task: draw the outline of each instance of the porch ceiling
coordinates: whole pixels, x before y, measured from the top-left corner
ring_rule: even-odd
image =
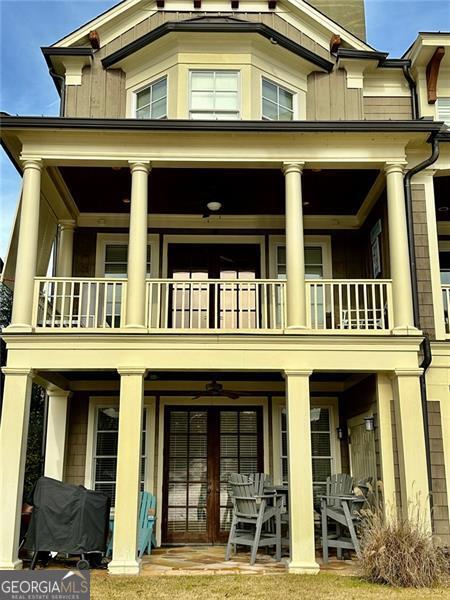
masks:
[[[450,176],[445,176],[443,177],[436,177],[434,180],[435,193],[436,211],[437,221],[450,221]]]
[[[265,214],[284,215],[284,178],[280,170],[270,169],[170,169],[154,168],[149,179],[149,214],[203,214],[207,202],[214,200],[223,203],[221,214],[234,215]],[[335,170],[326,169],[318,171],[305,170],[303,180],[304,214],[325,215],[355,215],[369,192],[378,174],[378,170]],[[60,167],[60,171],[73,198],[81,212],[108,213],[129,213],[129,205],[122,201],[130,197],[131,179],[129,169],[123,168],[118,170],[104,167]]]

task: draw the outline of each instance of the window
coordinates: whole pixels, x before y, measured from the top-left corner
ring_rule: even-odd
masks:
[[[191,71],[191,84],[190,115],[191,119],[236,120],[240,118],[239,105],[239,73],[236,71]]]
[[[97,407],[96,417],[94,447],[93,466],[93,488],[98,491],[102,491],[111,497],[111,506],[115,505],[116,474],[117,466],[117,454],[119,411],[118,407],[111,406],[107,407]],[[147,428],[146,424],[147,418],[147,409],[144,409],[143,420],[143,426],[141,446],[141,475],[140,479],[141,483],[140,488],[142,492],[144,485],[147,459],[146,452]]]
[[[438,99],[437,105],[438,107],[438,119],[443,121],[450,126],[450,97],[443,97]]]
[[[314,496],[319,496],[325,492],[325,485],[327,477],[333,473],[332,439],[331,414],[330,408],[324,407],[312,407],[310,410],[311,434],[313,484]],[[281,415],[281,471],[283,483],[288,483],[288,461],[287,438],[287,422],[286,409],[283,407]]]
[[[104,277],[121,278],[127,278],[127,268],[128,244],[105,244]],[[151,273],[151,246],[147,245],[147,276],[150,277]]]
[[[136,93],[136,118],[141,119],[162,119],[167,118],[167,78],[165,77],[153,83],[144,89]]]
[[[265,120],[287,120],[285,121],[293,120],[293,93],[263,78],[262,83],[262,118]]]
[[[307,246],[304,248],[305,260],[305,279],[323,279],[323,251],[322,246]],[[277,245],[277,279],[286,279],[286,247],[283,245]]]

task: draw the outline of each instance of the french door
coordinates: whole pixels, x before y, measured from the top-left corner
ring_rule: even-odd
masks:
[[[181,284],[173,283],[169,310],[171,326],[178,328],[206,328],[237,329],[241,327],[254,328],[258,320],[257,309],[257,286],[252,284],[241,286],[232,283],[238,280],[256,280],[260,275],[260,246],[251,244],[240,245],[234,244],[170,244],[168,251],[168,276]],[[216,285],[207,285],[208,280],[220,280]],[[183,285],[184,281],[192,281],[191,285]]]
[[[263,471],[262,416],[262,407],[191,406],[187,407],[167,407],[165,415],[164,463],[162,525],[163,531],[163,543],[220,543],[227,540],[231,519],[231,506],[228,490],[228,480],[231,473],[238,472],[248,474]]]

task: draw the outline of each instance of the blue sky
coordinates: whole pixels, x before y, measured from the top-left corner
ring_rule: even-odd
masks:
[[[0,99],[0,110],[19,115],[57,115],[59,108],[58,97],[39,47],[49,45],[115,4],[117,2],[101,0],[0,0],[0,70],[1,76]],[[450,30],[450,0],[366,0],[367,41],[379,50],[388,51],[392,57],[400,57],[415,38],[418,31]],[[0,166],[0,257],[5,256],[20,183],[20,178],[2,150]]]

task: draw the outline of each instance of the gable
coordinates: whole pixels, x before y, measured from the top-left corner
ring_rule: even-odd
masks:
[[[165,0],[159,3],[163,8],[157,9],[156,0],[125,0],[106,12],[54,44],[53,47],[89,46],[88,33],[93,30],[98,32],[100,39],[100,47],[126,37],[130,41],[149,31],[151,20],[154,28],[167,20],[176,21],[212,14],[235,17],[248,21],[265,23],[287,36],[301,34],[328,53],[331,35],[339,35],[344,46],[362,50],[371,50],[368,45],[340,24],[334,21],[309,3],[302,0],[280,0],[272,4],[266,0],[240,1],[238,10],[231,10],[231,0],[216,1],[210,0],[202,0],[201,9],[195,10],[193,0]],[[344,8],[341,2],[327,4],[340,6],[342,14],[348,15],[358,14],[362,11],[351,12],[347,5],[354,3],[361,4],[364,0],[346,0]],[[322,6],[322,1],[321,7],[330,11],[330,7]],[[170,18],[164,17],[164,13],[170,14]],[[275,3],[275,9],[268,8]],[[315,4],[320,4],[319,0]]]

